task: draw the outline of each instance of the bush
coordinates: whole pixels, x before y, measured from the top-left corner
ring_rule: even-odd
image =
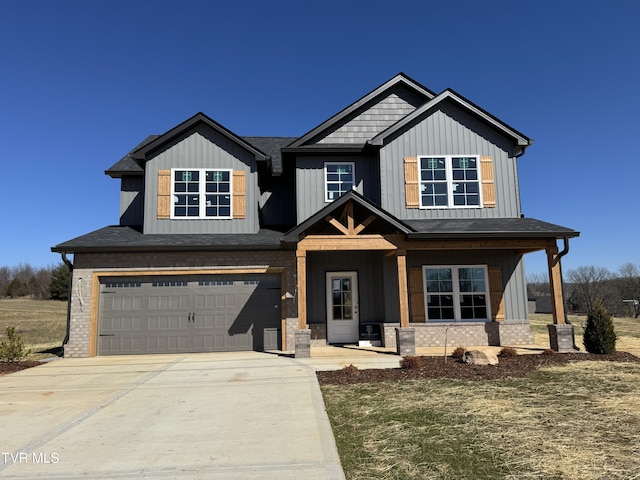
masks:
[[[544,355],[554,355],[556,352],[553,350],[549,348],[547,348],[541,353]]]
[[[416,356],[406,356],[401,359],[400,364],[401,369],[409,369],[407,370],[416,369],[420,369],[422,365],[422,361],[420,357]]]
[[[25,349],[24,343],[20,335],[15,332],[15,327],[11,326],[7,326],[6,333],[7,339],[0,340],[0,361],[4,363],[13,363],[18,362],[25,358],[30,352],[30,350]]]
[[[501,349],[502,350],[498,353],[498,357],[506,358],[513,357],[517,356],[518,354],[516,349],[512,347],[505,347]]]
[[[587,321],[583,336],[583,340],[586,350],[591,353],[600,354],[609,354],[615,352],[615,347],[617,338],[611,316],[604,307],[600,301],[596,301],[592,306],[588,313]]]
[[[458,347],[452,352],[451,357],[455,359],[462,359],[464,354],[466,350],[464,347]]]

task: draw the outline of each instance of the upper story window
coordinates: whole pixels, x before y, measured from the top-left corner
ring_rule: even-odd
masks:
[[[481,204],[479,169],[479,158],[475,156],[420,156],[418,161],[420,188],[420,208],[445,208],[449,207],[464,208],[478,208]]]
[[[343,194],[354,188],[355,170],[355,166],[353,162],[325,162],[325,202],[331,202],[338,198]]]
[[[232,218],[232,170],[218,169],[214,170],[202,169],[179,170],[175,169],[173,173],[173,182],[172,186],[173,200],[172,218]]]

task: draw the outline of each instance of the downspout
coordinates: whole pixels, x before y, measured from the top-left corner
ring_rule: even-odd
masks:
[[[65,337],[63,341],[63,347],[68,343],[70,334],[71,308],[72,295],[73,275],[73,271],[74,267],[67,257],[65,252],[61,253],[62,260],[67,266],[70,270],[68,290],[68,300],[67,313],[66,332]]]
[[[561,281],[561,287],[563,294],[563,300],[564,300],[564,281],[562,271],[562,267],[561,258],[569,253],[569,241],[568,237],[563,237],[564,246],[563,250],[559,252],[557,257],[559,264],[560,273]],[[567,301],[563,301],[563,307],[564,313],[565,323],[571,325],[572,325],[569,320],[568,315],[566,309],[566,302]],[[580,349],[575,342],[575,336],[573,336],[573,349],[579,351]]]

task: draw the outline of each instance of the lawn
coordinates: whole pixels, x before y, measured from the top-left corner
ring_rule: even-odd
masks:
[[[67,302],[44,300],[35,300],[23,298],[15,299],[0,299],[0,338],[4,338],[7,326],[16,326],[16,332],[21,335],[26,347],[32,352],[28,359],[38,359],[52,356],[45,351],[61,346],[65,336],[66,328]]]
[[[347,479],[621,479],[640,478],[640,364],[585,361],[558,367],[544,367],[525,378],[485,381],[467,381],[440,379],[346,385],[323,385],[322,390]],[[640,347],[640,321],[636,319],[613,319],[620,337],[618,349],[625,343],[636,348]],[[545,339],[548,316],[536,316],[531,323],[537,338]],[[576,340],[579,346],[584,318],[570,318],[576,328]]]

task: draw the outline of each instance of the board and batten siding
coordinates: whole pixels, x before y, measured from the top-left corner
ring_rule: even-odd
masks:
[[[194,234],[219,233],[255,233],[259,230],[258,209],[258,193],[257,168],[255,156],[228,138],[204,126],[200,126],[187,134],[171,146],[149,160],[146,165],[145,176],[146,183],[144,217],[144,234],[173,234],[177,233]],[[172,168],[189,169],[231,169],[235,172],[245,171],[245,218],[219,219],[158,219],[158,173]]]
[[[296,189],[297,223],[301,223],[329,204],[329,202],[325,202],[325,185],[324,168],[325,162],[353,162],[355,167],[355,190],[378,205],[380,201],[378,185],[379,181],[379,170],[378,163],[374,158],[366,156],[312,156],[296,158]]]
[[[420,268],[425,265],[432,266],[441,265],[450,266],[483,265],[490,267],[500,267],[504,286],[504,293],[503,297],[504,305],[505,322],[528,320],[528,311],[525,274],[523,256],[511,251],[491,250],[479,251],[439,251],[435,252],[425,251],[408,251],[407,256],[407,268]]]
[[[381,192],[382,208],[401,219],[481,218],[508,218],[519,217],[521,212],[519,194],[516,159],[511,154],[512,144],[507,139],[452,104],[444,104],[431,112],[426,112],[423,118],[391,139],[380,151]],[[491,157],[493,163],[496,208],[448,208],[430,209],[406,208],[404,158],[423,156],[427,155],[471,155]]]
[[[327,322],[326,295],[326,273],[338,271],[358,271],[359,319],[360,323],[376,323],[383,322],[385,317],[383,284],[380,280],[383,274],[383,254],[379,252],[367,251],[351,251],[349,252],[308,252],[307,257],[307,319],[309,324],[322,324]]]
[[[144,177],[140,176],[136,177],[124,177],[121,179],[120,200],[120,225],[133,226],[140,226],[143,224],[144,206]]]
[[[315,142],[321,144],[336,144],[363,143],[372,138],[412,112],[426,100],[422,97],[404,86],[397,86],[386,93],[387,95],[359,113],[345,123]]]

